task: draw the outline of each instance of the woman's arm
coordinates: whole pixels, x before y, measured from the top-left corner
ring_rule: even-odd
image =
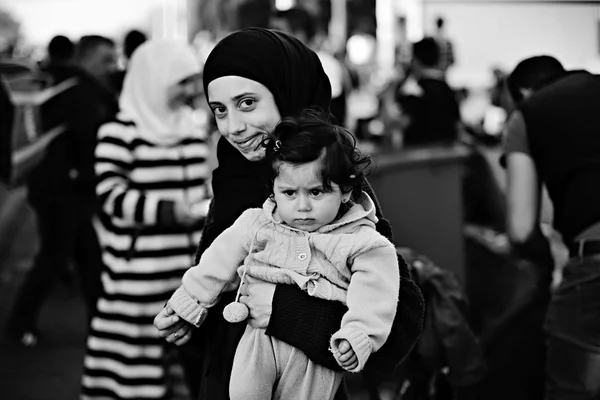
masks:
[[[329,343],[332,335],[339,330],[342,318],[348,309],[342,303],[330,301],[312,297],[295,285],[277,285],[273,299],[271,317],[266,333],[301,350],[314,362],[336,371],[343,371],[329,350]]]
[[[141,191],[130,187],[129,178],[134,160],[127,141],[128,131],[133,128],[115,122],[102,126],[98,135],[98,143],[95,150],[95,170],[97,178],[96,192],[103,212],[112,217],[118,219],[123,223],[134,227],[139,226],[150,226],[165,223],[175,223],[174,202],[153,197],[148,197]]]
[[[312,361],[333,370],[342,371],[329,350],[331,336],[339,330],[343,315],[347,312],[347,308],[342,304],[312,297],[294,285],[277,285],[273,299],[272,313],[266,333],[302,350]],[[404,259],[398,255],[400,270],[400,290],[398,303],[390,334],[381,349],[372,354],[364,370],[376,374],[389,374],[408,355],[421,333],[424,315],[424,301],[421,291],[412,279]]]

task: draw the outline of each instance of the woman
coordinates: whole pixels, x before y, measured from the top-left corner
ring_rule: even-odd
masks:
[[[101,126],[96,153],[97,193],[102,207],[100,236],[106,268],[102,275],[103,293],[97,304],[97,312],[91,323],[84,366],[82,398],[111,398],[162,399],[172,395],[172,360],[152,324],[153,318],[180,283],[182,275],[194,262],[195,243],[200,239],[203,219],[192,206],[207,198],[207,180],[210,174],[206,161],[209,151],[203,130],[194,124],[188,104],[196,92],[196,81],[201,68],[191,48],[186,43],[149,41],[136,50],[125,78],[118,120]]]
[[[197,260],[210,243],[248,208],[260,207],[270,193],[264,178],[268,167],[263,160],[264,149],[257,147],[266,131],[272,130],[282,117],[294,115],[306,107],[315,106],[328,110],[331,97],[330,85],[316,54],[297,40],[280,32],[256,28],[248,28],[232,34],[222,40],[210,54],[205,64],[203,80],[208,102],[215,116],[219,132],[222,136],[217,147],[218,168],[213,173],[213,187],[214,197],[204,234],[197,253]],[[242,300],[250,309],[249,323],[253,328],[266,328],[266,333],[303,351],[312,361],[331,369],[340,369],[328,347],[331,335],[338,330],[346,308],[339,304],[311,297],[292,285],[274,285],[262,282],[252,282],[244,286]],[[234,293],[228,293],[208,314],[202,326],[193,336],[193,342],[197,347],[196,358],[187,363],[187,370],[192,389],[200,389],[200,399],[228,399],[229,379],[236,347],[245,329],[245,324],[229,324],[221,315],[222,308],[233,299]],[[367,367],[389,372],[409,350],[420,332],[423,311],[422,296],[410,278],[405,265],[401,262],[401,298],[390,338],[382,349],[373,355]],[[180,321],[167,306],[155,319],[155,325],[160,331],[160,336],[179,345],[185,344],[190,338],[182,327],[185,322]],[[378,231],[391,239],[390,223],[383,219],[377,204]],[[366,186],[366,190],[373,199],[373,191]]]

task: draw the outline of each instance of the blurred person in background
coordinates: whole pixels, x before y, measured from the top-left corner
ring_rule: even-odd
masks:
[[[12,165],[13,129],[15,114],[14,116],[15,107],[11,98],[11,92],[7,81],[5,73],[11,69],[12,64],[10,60],[12,56],[13,46],[19,36],[19,25],[8,12],[0,9],[0,25],[2,25],[2,34],[0,38],[0,183],[8,184],[11,183],[13,170]]]
[[[142,44],[147,41],[147,36],[140,31],[136,30],[130,30],[126,35],[124,39],[123,48],[123,54],[125,58],[126,66],[130,61],[134,51]]]
[[[396,93],[396,101],[401,109],[402,126],[404,127],[403,142],[406,146],[418,145],[449,144],[455,142],[458,136],[460,121],[459,106],[455,94],[446,81],[444,75],[437,67],[440,55],[439,48],[434,38],[425,38],[413,44],[413,56],[410,73],[406,79],[400,83],[400,86]]]
[[[0,183],[7,185],[11,182],[12,172],[12,145],[14,114],[14,106],[11,100],[10,93],[8,86],[4,81],[3,77],[0,73]]]
[[[542,184],[546,187],[554,209],[553,226],[562,236],[562,240],[569,250],[570,260],[564,268],[561,283],[552,295],[545,322],[545,330],[547,335],[546,386],[546,400],[578,399],[597,399],[600,395],[600,296],[600,194],[597,187],[600,176],[600,123],[600,77],[585,71],[566,71],[558,60],[549,56],[539,56],[522,60],[508,77],[507,85],[517,107],[506,124],[504,154],[501,161],[507,168],[506,200],[507,204],[507,231],[512,244],[520,253],[529,254],[536,251],[545,240],[540,228],[540,204]]]
[[[84,36],[80,41],[76,49],[78,68],[74,75],[75,85],[44,104],[41,110],[42,125],[44,129],[64,124],[67,130],[48,145],[44,158],[32,171],[27,181],[28,199],[36,215],[40,246],[32,266],[18,291],[7,327],[12,336],[26,346],[34,346],[38,340],[36,325],[37,316],[45,300],[51,292],[59,277],[70,276],[71,262],[76,266],[76,274],[80,281],[88,318],[93,315],[100,290],[100,272],[102,267],[99,244],[92,222],[97,209],[95,190],[94,155],[98,126],[115,116],[118,106],[115,95],[110,89],[108,78],[114,69],[116,55],[113,41],[100,36]]]
[[[434,37],[439,49],[439,60],[437,66],[443,73],[445,76],[448,69],[455,63],[454,48],[453,44],[446,34],[445,29],[445,20],[439,16],[436,20],[436,31]]]
[[[48,74],[51,78],[51,84],[55,85],[75,76],[77,74],[78,70],[75,63],[75,46],[69,38],[61,35],[57,35],[50,40],[47,50],[47,57],[42,64],[41,71]]]
[[[129,63],[133,53],[140,45],[147,41],[147,36],[143,32],[134,29],[128,32],[125,36],[123,43],[123,69],[116,71],[113,77],[114,79],[115,90],[119,93],[121,92],[125,75],[127,70],[127,67]]]
[[[153,319],[180,284],[184,272],[193,265],[196,245],[201,235],[204,219],[196,207],[208,197],[207,180],[211,174],[206,160],[210,151],[206,141],[206,132],[195,123],[189,105],[198,95],[198,80],[201,68],[191,47],[185,42],[149,40],[133,53],[119,101],[120,109],[116,119],[100,127],[95,166],[98,179],[96,190],[101,206],[99,231],[105,268],[102,274],[102,291],[88,336],[82,383],[82,399],[170,399],[185,393],[181,368],[166,343],[161,340],[152,324]]]
[[[102,86],[107,90],[112,92],[115,97],[114,90],[112,84],[111,77],[116,70],[117,64],[117,60],[116,49],[114,41],[103,36],[89,35],[81,38],[78,44],[76,54],[79,67],[82,69],[84,77],[90,78],[96,83]]]
[[[330,107],[331,112],[336,118],[339,124],[343,126],[346,122],[347,106],[347,96],[352,89],[352,85],[347,67],[339,60],[330,53],[320,48],[317,42],[318,28],[316,23],[317,17],[310,14],[306,9],[299,7],[293,7],[287,10],[278,11],[271,17],[271,25],[274,29],[278,29],[291,35],[297,38],[303,43],[316,52],[329,79],[332,91],[332,97]]]

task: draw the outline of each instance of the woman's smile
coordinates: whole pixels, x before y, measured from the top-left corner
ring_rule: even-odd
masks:
[[[256,143],[258,138],[262,139],[262,133],[258,133],[249,137],[239,140],[235,140],[233,141],[238,148],[242,150],[255,150],[258,143]]]

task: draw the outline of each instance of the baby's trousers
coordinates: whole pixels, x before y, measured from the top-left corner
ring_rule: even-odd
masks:
[[[264,329],[257,329],[247,326],[245,332],[238,345],[235,355],[230,383],[230,400],[266,400],[270,399],[301,400],[322,400],[333,399],[342,379],[343,374],[311,362],[303,352],[288,344],[266,335]]]

